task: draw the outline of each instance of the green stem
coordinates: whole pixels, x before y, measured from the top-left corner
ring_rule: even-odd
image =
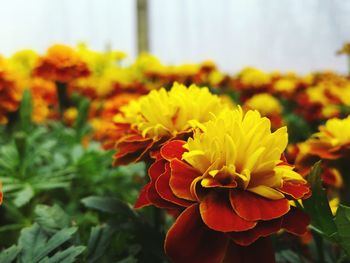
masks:
[[[56,82],[56,88],[59,104],[59,108],[61,115],[64,113],[65,109],[67,109],[69,106],[69,100],[67,92],[67,84],[62,82]]]
[[[323,237],[317,233],[313,231],[312,233],[314,238],[317,250],[318,257],[318,261],[316,262],[323,263],[325,262],[324,248],[324,244]]]

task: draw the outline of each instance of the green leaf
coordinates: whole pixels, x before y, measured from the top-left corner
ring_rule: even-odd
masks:
[[[60,251],[53,255],[52,257],[48,258],[47,257],[40,261],[39,263],[71,263],[75,262],[76,258],[85,250],[85,247],[83,246],[72,246],[67,249],[63,251]]]
[[[18,246],[22,248],[22,250],[19,256],[19,263],[26,263],[30,262],[34,263],[33,258],[46,246],[47,236],[44,231],[38,224],[35,224],[30,227],[22,229],[20,237],[18,242]]]
[[[88,243],[88,249],[87,262],[90,263],[98,263],[100,259],[104,256],[106,251],[110,245],[111,244],[111,240],[116,231],[110,227],[105,225],[106,226],[97,226],[92,228],[91,231],[90,237]]]
[[[98,210],[104,212],[112,214],[116,214],[123,215],[131,217],[136,217],[137,215],[136,213],[130,205],[119,200],[115,198],[103,197],[94,196],[90,196],[81,200],[81,201],[86,207]]]
[[[46,256],[51,252],[70,239],[77,230],[76,226],[71,228],[66,228],[61,230],[55,234],[50,238],[45,246],[41,248],[41,249],[35,256],[33,260],[33,262],[38,262]]]
[[[317,162],[313,167],[308,177],[308,181],[311,187],[312,193],[311,197],[303,201],[303,204],[306,212],[310,215],[312,228],[316,231],[330,239],[334,239],[337,231],[337,228],[333,220],[333,217],[326,194],[325,190],[322,186],[321,177],[321,171],[320,162]]]
[[[57,205],[52,206],[52,207],[44,205],[37,205],[35,209],[36,218],[35,220],[46,232],[51,233],[57,232],[59,230],[70,226],[70,219],[68,215],[66,214],[62,208]]]
[[[342,247],[345,251],[348,257],[350,258],[350,207],[345,206],[343,205],[339,205],[334,221],[338,229],[338,232],[339,242]]]
[[[26,204],[31,200],[34,195],[34,192],[32,186],[28,184],[25,184],[22,190],[16,192],[15,194],[15,198],[13,201],[14,204],[18,207],[20,207]]]
[[[0,262],[3,263],[10,263],[14,261],[14,260],[20,252],[21,250],[22,249],[14,245],[9,248],[5,250],[3,250],[0,254]]]
[[[25,89],[23,93],[23,95],[20,107],[20,116],[21,126],[22,130],[28,132],[31,126],[32,110],[32,97],[29,89]]]
[[[28,263],[26,262],[36,263],[42,260],[46,257],[52,252],[57,249],[74,235],[77,230],[76,227],[62,229],[56,233],[50,238],[46,232],[36,223],[28,228],[23,229],[18,242],[18,246],[22,248],[19,259],[19,263]]]

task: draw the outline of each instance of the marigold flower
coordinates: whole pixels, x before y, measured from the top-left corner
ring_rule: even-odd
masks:
[[[151,204],[161,208],[179,211],[180,215],[168,232],[165,243],[165,249],[168,256],[176,262],[220,262],[233,251],[256,252],[262,239],[255,243],[259,238],[268,236],[282,229],[294,234],[300,235],[304,233],[309,222],[308,217],[295,207],[291,207],[289,201],[308,197],[311,192],[305,181],[281,156],[287,145],[287,131],[285,127],[271,133],[269,120],[255,111],[248,111],[245,115],[240,108],[234,110],[224,110],[218,115],[212,114],[212,119],[195,129],[192,137],[187,140],[173,140],[163,145],[156,160],[149,169],[150,182],[141,192],[135,207],[141,207]],[[271,248],[265,251],[267,257],[271,258]]]
[[[260,93],[262,94],[257,94],[252,97],[245,102],[244,107],[246,109],[256,110],[260,112],[264,117],[268,117],[271,121],[272,126],[274,129],[277,128],[281,127],[283,122],[282,115],[282,106],[278,100],[278,99],[271,95],[267,93]]]
[[[34,71],[34,75],[42,77],[46,79],[65,83],[70,81],[76,78],[88,76],[90,72],[85,62],[81,58],[77,52],[68,46],[56,44],[50,47],[47,52],[45,56],[41,57]]]
[[[22,95],[22,90],[18,84],[17,79],[13,72],[8,69],[8,65],[6,64],[5,60],[0,57],[0,124],[6,124],[8,121],[8,115],[10,112],[14,112],[18,109]]]
[[[156,151],[160,145],[169,140],[176,138],[185,138],[192,132],[193,128],[199,127],[210,118],[210,113],[217,113],[223,109],[223,104],[218,96],[211,94],[207,88],[200,88],[194,85],[188,87],[175,83],[169,93],[163,88],[157,91],[152,91],[147,95],[141,97],[137,100],[132,101],[127,105],[120,109],[121,113],[116,116],[114,120],[119,131],[116,135],[119,139],[117,141],[116,147],[119,151],[115,154],[115,164],[125,164],[136,161],[147,159],[150,151]]]
[[[323,159],[329,159],[334,160],[342,157],[346,157],[349,152],[350,148],[350,117],[349,115],[346,119],[333,118],[328,120],[324,125],[319,127],[319,132],[314,134],[311,138],[306,141],[306,143],[309,147],[309,154],[318,156]]]

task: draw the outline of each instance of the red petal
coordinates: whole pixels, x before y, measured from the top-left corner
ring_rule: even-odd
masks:
[[[292,207],[291,206],[291,211],[284,216],[282,220],[282,228],[286,230],[288,232],[297,235],[303,235],[307,231],[307,227],[310,223],[310,219],[308,215],[299,209]]]
[[[159,208],[165,208],[169,209],[178,208],[178,206],[170,202],[169,202],[161,197],[156,189],[155,185],[157,180],[165,171],[165,167],[166,161],[162,159],[155,162],[150,166],[148,173],[150,177],[151,181],[149,184],[148,193],[148,198],[150,202],[154,205]]]
[[[256,222],[248,221],[242,218],[236,214],[231,205],[229,200],[229,196],[228,192],[222,193],[216,193],[212,191],[204,198],[200,204],[200,212],[203,220],[206,225],[211,228],[217,231],[225,232],[240,231],[244,231],[253,228],[256,224]]]
[[[153,140],[147,140],[145,141],[121,142],[117,144],[117,147],[118,151],[114,156],[115,159],[113,164],[116,165],[125,165],[134,162],[136,162],[143,158],[151,148],[154,144]]]
[[[197,177],[201,176],[200,172],[183,162],[177,159],[173,159],[170,163],[171,170],[170,185],[171,188],[174,194],[179,197],[185,199],[193,201],[197,200],[192,196],[191,191],[191,184]]]
[[[242,246],[246,246],[251,244],[257,240],[261,237],[266,237],[272,234],[277,232],[281,229],[282,219],[283,218],[279,218],[277,219],[266,221],[261,221],[252,229],[247,231],[239,232],[233,232],[229,233],[230,238],[237,244]]]
[[[265,220],[269,220],[277,218],[282,216],[288,212],[290,208],[288,199],[273,200],[265,198],[253,193],[247,191],[235,190],[230,190],[230,200],[233,208],[239,216],[245,219],[250,221]]]
[[[151,203],[148,197],[148,192],[150,185],[150,183],[146,184],[141,190],[138,198],[134,206],[136,208],[141,208],[150,205]]]
[[[261,238],[249,246],[242,246],[236,245],[232,243],[228,246],[226,256],[223,263],[233,263],[231,262],[240,263],[255,263],[259,262],[268,263],[275,263],[275,258],[274,251],[271,240],[266,238]]]
[[[300,199],[304,197],[309,195],[310,191],[310,189],[308,185],[307,184],[297,183],[289,181],[284,181],[281,188],[278,190],[280,191],[291,196],[295,199]]]
[[[206,226],[201,219],[199,212],[198,205],[194,204],[182,212],[168,232],[165,241],[165,249],[166,253],[174,263],[211,263],[222,262],[225,255],[228,238],[222,233],[213,231]]]
[[[182,156],[182,154],[187,150],[183,148],[183,145],[187,142],[180,140],[174,140],[167,143],[161,148],[160,152],[163,158],[169,161],[175,158],[176,158],[181,160]]]
[[[168,201],[176,204],[182,206],[186,207],[191,206],[192,202],[176,197],[169,186],[170,174],[170,166],[168,162],[165,167],[165,171],[157,180],[155,185],[156,189],[161,197]]]

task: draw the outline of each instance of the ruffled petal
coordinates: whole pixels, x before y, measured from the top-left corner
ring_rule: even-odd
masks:
[[[282,187],[278,190],[294,198],[295,199],[299,199],[310,196],[309,195],[311,190],[307,184],[298,183],[291,181],[283,181]]]
[[[161,148],[160,153],[163,158],[169,161],[170,161],[173,159],[177,159],[181,160],[182,156],[182,154],[187,150],[183,148],[183,145],[187,142],[180,140],[174,140],[167,143]]]
[[[289,201],[286,199],[272,200],[247,191],[235,190],[230,190],[230,198],[231,204],[236,213],[241,217],[249,221],[265,220],[269,220],[277,218],[282,216],[288,212],[290,208]]]
[[[232,207],[229,200],[229,192],[221,193],[216,193],[212,191],[204,197],[200,204],[200,213],[203,220],[206,225],[210,228],[214,230],[223,232],[240,231],[244,231],[253,228],[256,224],[256,222],[246,220],[237,215],[237,214]]]
[[[195,197],[191,194],[191,185],[193,181],[197,178],[201,176],[201,175],[198,171],[182,161],[181,161],[177,159],[173,159],[170,163],[171,170],[170,185],[171,188],[174,194],[180,198],[187,199],[185,200],[196,201]]]
[[[170,175],[171,174],[170,167],[169,163],[167,163],[165,167],[165,172],[160,176],[158,178],[155,185],[157,191],[161,197],[168,201],[176,204],[182,206],[187,207],[189,206],[193,203],[189,201],[184,199],[179,198],[175,196],[171,189],[169,185]]]
[[[199,211],[198,205],[194,204],[182,212],[168,232],[165,241],[165,251],[174,263],[211,263],[222,262],[225,255],[228,240],[225,234],[213,231],[206,226],[201,219]]]
[[[293,207],[291,207],[291,211],[284,216],[282,220],[282,228],[286,230],[288,232],[297,235],[303,235],[307,231],[307,227],[310,223],[310,219],[308,215],[301,210]]]
[[[266,237],[274,233],[278,232],[281,228],[282,222],[282,218],[266,221],[261,221],[252,229],[247,231],[239,232],[232,232],[228,234],[231,239],[237,244],[242,246],[246,246],[251,244],[257,240],[261,237]]]
[[[136,208],[141,208],[146,206],[151,205],[151,203],[148,197],[148,192],[150,185],[151,184],[146,184],[141,190],[138,198],[134,206]]]

